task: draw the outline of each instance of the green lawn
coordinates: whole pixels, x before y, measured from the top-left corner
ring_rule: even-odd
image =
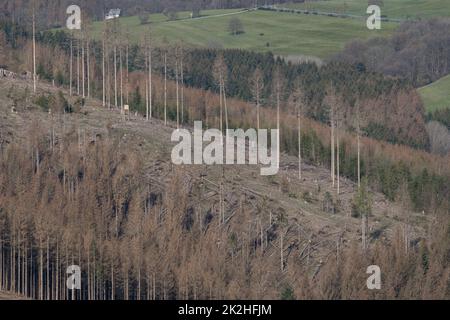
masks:
[[[219,46],[226,48],[238,48],[259,51],[271,51],[276,54],[285,55],[304,55],[325,58],[341,50],[348,41],[358,38],[363,39],[376,36],[385,36],[391,34],[398,25],[394,23],[385,23],[382,30],[367,30],[365,21],[361,19],[349,19],[310,15],[261,11],[252,11],[230,15],[237,12],[236,10],[215,10],[202,12],[206,17],[199,19],[189,19],[173,21],[168,21],[164,16],[159,14],[151,15],[151,23],[147,25],[141,25],[137,17],[125,17],[119,19],[122,28],[130,31],[130,39],[136,42],[141,40],[143,33],[150,29],[156,43],[161,43],[165,38],[169,41],[182,41],[187,45],[199,47]],[[234,36],[228,32],[228,23],[232,17],[238,17],[244,25],[245,33],[240,35]],[[96,22],[93,27],[95,36],[100,39],[103,28],[103,22]],[[180,17],[188,17],[189,13],[180,13]]]
[[[431,112],[436,110],[450,107],[450,75],[449,75],[429,85],[419,89],[419,92],[426,107],[427,111]]]
[[[403,19],[410,18],[423,18],[437,16],[450,16],[450,0],[384,0],[384,4],[381,8],[382,15],[392,18],[399,18]],[[279,5],[281,7],[285,7],[303,9],[316,10],[328,12],[332,12],[347,13],[362,16],[366,16],[366,11],[368,6],[366,0],[324,0],[322,1],[302,3],[298,3]]]

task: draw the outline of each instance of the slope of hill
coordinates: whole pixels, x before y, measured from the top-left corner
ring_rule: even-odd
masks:
[[[116,280],[116,298],[134,298],[143,292],[134,284],[144,280],[136,270],[145,271],[146,282],[157,281],[152,298],[277,298],[289,288],[295,288],[298,297],[334,298],[345,297],[374,298],[364,289],[366,264],[369,252],[358,251],[362,241],[361,219],[352,217],[352,205],[357,188],[353,182],[342,178],[340,199],[334,199],[335,188],[331,187],[329,170],[305,162],[302,181],[297,178],[298,158],[282,155],[280,173],[274,177],[261,177],[257,166],[226,166],[223,177],[222,166],[174,166],[170,159],[172,144],[170,137],[175,127],[155,119],[148,121],[137,115],[127,120],[116,110],[104,109],[98,100],[91,100],[78,112],[67,114],[49,113],[30,103],[13,110],[15,95],[22,96],[31,83],[19,80],[0,80],[0,133],[3,161],[16,156],[34,168],[34,161],[29,161],[29,151],[39,147],[37,165],[41,163],[47,170],[31,170],[34,188],[17,187],[25,193],[0,193],[6,219],[22,219],[36,225],[43,233],[52,257],[57,256],[58,243],[63,249],[65,240],[71,244],[65,253],[61,250],[60,262],[70,260],[76,255],[88,273],[102,277],[102,270],[113,268],[113,273],[99,282],[99,293],[93,297],[103,299]],[[366,231],[367,244],[377,261],[387,273],[403,272],[403,263],[393,272],[389,266],[393,261],[387,255],[407,256],[396,252],[413,245],[412,256],[421,240],[429,238],[427,231],[434,223],[431,216],[415,213],[389,201],[379,193],[371,192],[372,210]],[[336,296],[327,296],[329,274],[333,278],[342,264],[347,276],[356,279],[355,289]],[[94,250],[72,247],[76,238],[85,243],[96,243]],[[14,178],[18,170],[4,170],[2,182],[13,178],[19,185],[23,180]],[[54,87],[41,83],[38,89],[38,95],[58,92]],[[29,200],[37,197],[42,215],[30,215],[34,201],[25,201],[22,196]],[[375,296],[380,298],[395,296],[394,291],[386,290]],[[390,288],[398,280],[386,275],[385,285]],[[70,239],[57,235],[64,230],[72,230]],[[120,200],[124,201],[120,216],[114,203]],[[388,252],[378,248],[391,243],[394,249]],[[115,162],[127,159],[123,166],[114,169]],[[110,185],[96,190],[94,183]],[[135,189],[126,189],[137,183],[143,184]],[[30,248],[38,255],[38,244]],[[352,286],[344,276],[344,286]],[[110,176],[99,173],[110,169]],[[93,258],[98,259],[96,264],[88,264]],[[39,144],[40,134],[47,137]],[[119,193],[108,194],[111,188]],[[3,166],[14,165],[9,160]],[[147,287],[147,298],[152,297]],[[305,280],[311,287],[305,289]],[[37,97],[30,95],[29,102]]]
[[[341,50],[350,39],[367,39],[371,37],[389,35],[399,25],[392,23],[384,24],[383,29],[372,31],[367,29],[365,21],[354,19],[345,19],[331,17],[261,11],[247,11],[239,12],[227,10],[202,11],[205,16],[197,19],[182,19],[174,21],[169,21],[162,15],[157,14],[149,16],[151,23],[142,25],[137,17],[126,17],[118,19],[122,28],[129,31],[129,38],[135,42],[141,41],[145,32],[151,30],[154,41],[158,44],[166,40],[170,42],[183,41],[189,46],[200,47],[216,47],[245,49],[265,52],[270,51],[276,54],[285,55],[304,55],[325,58]],[[232,17],[238,17],[242,22],[245,33],[233,36],[229,31],[229,22]],[[93,34],[97,39],[101,38],[103,27],[103,22],[95,22],[93,26]],[[181,13],[179,17],[186,17],[187,13]]]
[[[339,231],[343,234],[344,242],[358,241],[359,220],[350,217],[353,198],[357,189],[355,183],[342,177],[339,211],[336,215],[324,212],[323,207],[324,196],[335,194],[330,181],[330,173],[328,169],[304,163],[302,181],[297,178],[298,159],[284,154],[281,159],[280,173],[273,177],[264,177],[259,175],[259,167],[251,166],[226,166],[226,188],[230,196],[236,192],[250,195],[255,202],[268,201],[275,211],[282,209],[286,212],[291,222],[298,221],[310,235],[321,234],[328,237]],[[0,122],[0,131],[2,138],[7,137],[8,144],[14,141],[26,141],[29,128],[33,127],[33,123],[37,123],[45,130],[56,130],[56,135],[62,134],[61,130],[74,130],[86,137],[104,136],[109,133],[121,139],[122,143],[131,147],[136,152],[141,152],[145,161],[146,174],[164,188],[165,182],[163,178],[172,168],[170,154],[174,143],[170,142],[171,133],[175,130],[174,124],[165,125],[161,121],[154,119],[148,122],[140,116],[133,116],[126,122],[117,110],[108,110],[101,107],[101,102],[89,99],[88,104],[81,112],[67,115],[51,115],[42,111],[36,106],[27,111],[11,113],[12,100],[2,98],[1,108],[4,115]],[[402,209],[396,204],[391,203],[381,194],[373,193],[373,229],[386,231],[385,236],[389,235],[401,219]],[[183,170],[193,181],[202,180],[214,188],[222,173],[221,166],[194,166],[183,166]],[[422,226],[427,219],[419,214],[410,220],[415,222],[417,235],[423,234]],[[10,90],[12,82],[0,80],[0,95],[4,96]],[[14,85],[18,93],[30,85],[25,82],[14,79]],[[57,92],[51,87],[41,83],[38,94],[46,92]],[[329,231],[324,234],[322,229]],[[215,196],[210,200],[214,201]]]

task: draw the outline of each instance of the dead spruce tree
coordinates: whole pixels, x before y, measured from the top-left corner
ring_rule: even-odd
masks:
[[[260,108],[262,97],[262,93],[264,89],[264,77],[263,73],[260,68],[257,68],[254,73],[252,79],[251,77],[251,81],[250,85],[252,89],[253,98],[255,102],[256,106],[256,118],[257,128],[259,131],[260,127]]]
[[[302,140],[301,142],[302,137],[301,133],[302,129],[302,119],[305,106],[305,95],[301,87],[301,83],[297,80],[295,83],[295,88],[289,100],[290,104],[296,112],[297,119],[298,141],[298,161],[299,161],[298,165],[299,167],[298,176],[301,181],[302,177]]]

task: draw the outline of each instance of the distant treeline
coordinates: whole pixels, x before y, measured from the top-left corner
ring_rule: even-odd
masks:
[[[341,54],[336,55],[336,60],[351,63],[363,63],[370,71],[380,72],[388,76],[392,76],[404,78],[411,82],[416,88],[430,83],[450,73],[450,35],[448,31],[450,28],[450,21],[446,19],[436,19],[421,21],[409,21],[404,23],[397,29],[392,37],[388,38],[374,38],[367,41],[356,40],[348,44]]]

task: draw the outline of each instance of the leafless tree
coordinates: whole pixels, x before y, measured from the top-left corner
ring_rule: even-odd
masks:
[[[226,98],[226,93],[225,88],[227,80],[227,67],[223,56],[221,55],[216,58],[213,68],[213,74],[217,84],[219,88],[219,93],[220,117],[220,129],[223,133],[223,123],[225,119],[225,130],[228,130],[228,116]]]
[[[257,124],[257,128],[259,131],[260,127],[260,110],[261,98],[262,92],[264,88],[264,76],[260,68],[257,68],[255,71],[251,80],[251,85],[253,96],[254,99],[256,104]]]
[[[332,186],[335,187],[335,178],[336,174],[335,163],[335,134],[336,114],[336,110],[337,102],[338,98],[334,87],[332,85],[327,88],[326,96],[324,102],[330,111],[330,116],[331,138],[330,136],[331,144],[331,174]]]
[[[291,95],[290,99],[289,99],[291,103],[295,109],[297,114],[298,136],[298,156],[299,164],[298,162],[299,170],[299,179],[302,180],[302,146],[301,141],[302,119],[304,110],[305,102],[305,95],[303,90],[302,90],[300,82],[296,80],[296,85],[294,91]]]

